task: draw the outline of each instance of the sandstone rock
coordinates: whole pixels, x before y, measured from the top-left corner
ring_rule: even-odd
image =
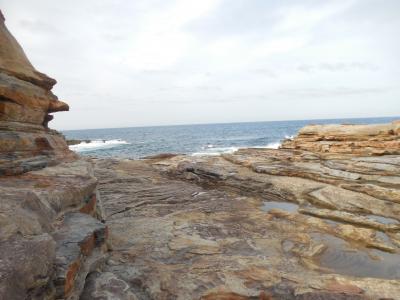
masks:
[[[320,153],[334,153],[345,154],[368,155],[400,154],[400,121],[396,121],[390,124],[366,125],[310,125],[305,127],[300,130],[298,135],[294,139],[285,141],[281,147],[284,149],[300,149]]]
[[[64,216],[63,222],[55,233],[54,238],[57,244],[56,253],[56,263],[57,267],[55,283],[57,291],[57,298],[79,299],[82,290],[84,285],[85,279],[88,273],[97,269],[105,262],[105,254],[102,253],[107,249],[105,244],[108,232],[106,226],[97,220],[85,214],[79,213],[69,213]],[[94,256],[92,255],[94,251],[99,252]]]
[[[58,161],[74,159],[74,154],[70,151],[64,139],[60,134],[47,128],[48,122],[54,117],[48,113],[69,110],[68,105],[60,100],[50,91],[56,81],[35,70],[27,58],[21,47],[7,29],[4,23],[4,17],[0,17],[0,24],[0,175],[11,175],[21,173],[51,165]]]
[[[361,166],[358,162],[369,161],[368,157],[335,156],[335,165],[327,158],[301,151],[285,150],[244,149],[230,155],[211,157],[198,157],[178,156],[140,161],[97,160],[95,172],[100,181],[100,189],[113,248],[110,264],[105,267],[105,277],[122,280],[121,287],[139,299],[374,299],[385,298],[400,299],[400,258],[395,236],[400,224],[397,219],[398,206],[394,195],[375,188],[375,195],[386,199],[375,198],[367,189],[348,189],[348,185],[364,186],[365,182],[376,187],[389,188],[382,178],[391,177],[399,164],[393,157],[380,156],[377,162]],[[300,207],[296,212],[277,209],[262,211],[263,201],[289,201],[297,203]],[[83,294],[97,292],[105,297],[108,293],[101,294],[99,286],[107,291],[112,286],[103,279],[93,280]],[[346,167],[343,173],[328,170],[339,164]],[[390,160],[392,167],[374,165]],[[259,172],[261,167],[268,167],[268,172]],[[392,191],[398,191],[399,186],[391,185]]]
[[[0,70],[5,73],[25,81],[31,82],[36,85],[40,86],[48,90],[57,82],[55,80],[35,70],[27,58],[22,48],[11,34],[7,29],[4,24],[5,19],[2,13],[0,12],[1,17],[0,18]]]
[[[304,128],[294,140],[284,142],[283,149],[242,149],[234,153],[213,157],[195,157],[167,154],[153,156],[143,160],[95,159],[95,173],[91,162],[80,159],[69,151],[63,136],[47,128],[53,112],[67,110],[68,106],[50,92],[55,81],[34,69],[18,44],[5,27],[4,17],[0,14],[0,299],[130,299],[400,299],[400,182],[399,123],[369,126],[309,126]]]
[[[80,297],[81,300],[137,300],[138,298],[130,291],[130,287],[128,283],[119,278],[115,274],[108,272],[92,272],[86,280],[86,284],[84,293]]]
[[[70,299],[79,299],[89,273],[101,268],[106,258],[108,234],[100,199],[96,189],[97,181],[93,174],[91,163],[78,159],[77,155],[70,151],[63,136],[57,132],[47,128],[47,124],[54,117],[48,113],[68,110],[68,105],[58,100],[50,90],[55,83],[54,80],[35,70],[26,57],[22,49],[5,27],[4,17],[0,14],[0,199],[0,299],[35,299],[39,300]]]
[[[106,230],[104,224],[100,223],[97,219],[103,220],[103,213],[95,190],[97,182],[92,173],[91,166],[88,162],[78,160],[70,163],[66,163],[17,176],[6,176],[0,177],[0,248],[3,247],[0,252],[0,271],[5,277],[0,282],[0,299],[25,299],[29,296],[35,299],[55,299],[56,295],[55,286],[59,287],[61,272],[55,273],[54,269],[61,270],[67,262],[61,258],[66,256],[65,247],[76,251],[76,260],[81,266],[74,272],[75,277],[69,281],[71,295],[76,295],[83,288],[85,276],[103,262],[105,258],[105,249]],[[83,247],[81,256],[78,244],[86,245],[84,237],[88,237],[88,247]],[[27,283],[15,278],[24,277],[33,274]],[[47,265],[46,275],[34,273],[40,271]],[[91,237],[95,237],[93,246]],[[36,264],[40,264],[44,267],[39,268]],[[71,210],[76,212],[71,216]],[[22,269],[26,274],[20,274]],[[92,252],[88,251],[92,245]],[[33,293],[38,296],[33,297]]]
[[[55,256],[55,244],[53,239],[47,233],[29,238],[23,238],[16,236],[6,241],[0,241],[0,248],[1,257],[0,266],[0,293],[1,299],[28,299],[46,299],[47,296],[51,297],[54,292],[50,280],[53,274],[53,263]]]

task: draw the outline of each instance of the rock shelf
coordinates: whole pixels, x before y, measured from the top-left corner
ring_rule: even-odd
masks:
[[[82,159],[70,151],[63,136],[47,127],[53,112],[68,110],[68,105],[60,100],[50,91],[56,81],[33,68],[20,46],[5,27],[3,16],[0,11],[0,299],[136,300],[165,299],[241,300],[294,299],[400,299],[400,123],[373,125],[313,125],[304,127],[294,139],[284,141],[280,149],[243,149],[219,156],[193,156],[162,154],[139,160],[97,159]]]

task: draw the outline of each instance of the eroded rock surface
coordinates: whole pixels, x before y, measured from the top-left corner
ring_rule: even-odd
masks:
[[[214,157],[193,157],[169,154],[152,156],[144,160],[94,160],[94,171],[91,162],[80,159],[69,150],[62,136],[47,127],[52,112],[67,110],[68,106],[50,92],[56,81],[35,70],[26,57],[22,49],[4,26],[4,17],[0,15],[0,299],[118,299],[122,300],[151,299],[202,299],[206,300],[287,299],[400,299],[400,176],[399,123],[371,126],[311,126],[304,128],[294,140],[284,142],[282,150],[244,149],[231,154]]]
[[[283,143],[282,148],[291,149],[300,149],[314,152],[325,153],[368,155],[400,154],[400,120],[389,124],[365,125],[312,125],[306,126],[300,130],[298,136],[292,140],[288,140]]]
[[[102,223],[103,217],[100,200],[96,191],[97,180],[94,176],[92,166],[89,162],[79,159],[68,147],[62,135],[46,126],[52,118],[50,113],[68,110],[68,105],[58,100],[51,90],[56,81],[35,70],[28,60],[20,46],[4,25],[4,16],[0,13],[0,299],[8,300],[31,299],[79,299],[85,284],[85,279],[88,274],[101,268],[107,256],[107,226]]]
[[[365,156],[334,153],[328,156],[323,153],[289,149],[244,149],[231,154],[214,157],[162,156],[140,161],[121,160],[97,160],[95,170],[103,203],[113,251],[102,275],[97,274],[88,280],[86,294],[96,299],[100,295],[108,299],[207,299],[400,299],[400,155]],[[118,286],[113,295],[103,289],[112,278]]]
[[[48,129],[48,123],[53,117],[51,113],[69,110],[68,104],[58,100],[51,90],[56,81],[44,74],[37,71],[30,63],[21,47],[5,26],[5,20],[0,11],[0,175],[13,175],[55,164],[60,161],[72,160],[75,156],[69,149],[64,139],[58,132]]]

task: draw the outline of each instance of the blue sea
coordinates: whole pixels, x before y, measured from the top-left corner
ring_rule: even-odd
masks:
[[[256,122],[242,123],[216,124],[186,125],[143,127],[118,128],[62,131],[67,139],[89,140],[89,142],[84,142],[69,147],[82,155],[101,157],[140,158],[161,153],[176,153],[192,155],[217,155],[232,152],[240,148],[256,147],[269,148],[278,148],[283,139],[295,136],[300,128],[309,124],[364,124],[387,123],[400,118],[400,117],[384,117],[378,118],[336,119],[285,121]]]

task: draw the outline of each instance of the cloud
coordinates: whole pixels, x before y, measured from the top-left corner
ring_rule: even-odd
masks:
[[[7,25],[20,42],[36,68],[57,79],[54,93],[70,104],[71,112],[56,115],[51,125],[57,129],[108,127],[179,123],[265,120],[276,119],[334,117],[361,113],[366,116],[376,114],[387,115],[400,114],[398,81],[400,65],[400,40],[394,37],[400,36],[399,0],[386,0],[378,3],[374,0],[329,1],[319,0],[290,1],[240,0],[102,0],[72,0],[61,3],[51,0],[26,0],[0,1]]]
[[[363,87],[359,88],[353,87],[333,87],[331,88],[309,88],[291,89],[287,89],[280,91],[280,93],[292,96],[301,97],[310,97],[314,98],[335,97],[350,96],[354,96],[372,94],[381,94],[386,93],[390,91],[390,87],[382,88],[371,88]]]
[[[331,63],[323,62],[325,63],[313,64],[304,64],[297,66],[297,70],[301,72],[307,72],[305,73],[322,71],[333,72],[347,72],[356,70],[357,71],[370,71],[375,72],[381,69],[376,65],[372,63],[364,62],[341,62]]]

